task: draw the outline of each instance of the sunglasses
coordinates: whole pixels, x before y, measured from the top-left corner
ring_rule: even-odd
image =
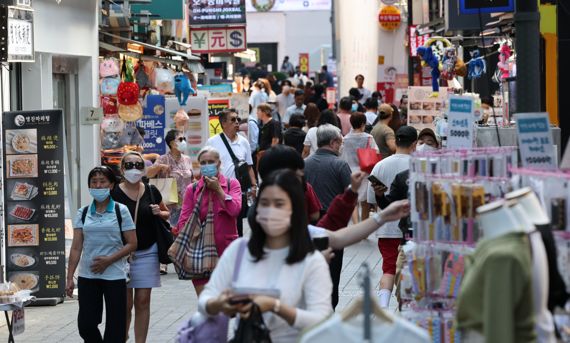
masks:
[[[228,122],[229,121],[233,123],[239,122],[239,118],[237,117],[230,117],[232,118],[228,118]]]
[[[179,141],[181,142],[186,141],[186,138],[184,137],[179,137],[178,140]]]
[[[130,170],[135,168],[139,170],[143,170],[145,167],[145,163],[143,162],[127,162],[123,164],[124,169],[126,170]]]

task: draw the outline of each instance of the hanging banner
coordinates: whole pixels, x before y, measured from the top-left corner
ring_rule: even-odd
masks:
[[[184,133],[187,140],[188,148],[188,156],[195,160],[200,150],[205,144],[209,136],[208,111],[206,95],[201,91],[197,95],[189,98],[186,105],[182,108],[187,112],[189,119],[187,126],[184,129]],[[166,112],[166,123],[167,131],[171,129],[176,129],[175,124],[173,119],[180,107],[178,100],[174,97],[168,97],[165,104]]]
[[[232,24],[246,24],[245,4],[245,0],[189,0],[189,21],[190,25],[209,25]],[[161,4],[163,7],[162,3],[167,1],[162,0]]]
[[[548,113],[516,113],[515,118],[517,125],[518,140],[522,166],[526,168],[553,170],[557,168],[557,160],[550,126]]]
[[[219,28],[192,28],[190,33],[192,50],[193,53],[210,53],[233,52],[239,52],[247,50],[246,35],[246,29],[243,25],[239,27]]]
[[[427,41],[430,37],[430,35],[429,34],[423,35],[419,35],[417,30],[417,26],[415,25],[410,25],[409,28],[409,54],[414,57],[417,56],[417,51],[418,47],[423,46]]]
[[[474,123],[475,119],[474,114],[474,101],[472,97],[454,96],[450,96],[449,99],[448,125],[447,144],[447,149],[474,148]]]
[[[210,132],[209,136],[212,137],[222,132],[223,131],[219,120],[218,114],[223,110],[230,108],[230,101],[229,97],[224,99],[208,99],[209,124],[209,132]]]
[[[34,19],[34,9],[11,6],[5,6],[0,9],[0,13],[6,21],[3,25],[6,25],[6,30],[0,30],[1,46],[4,47],[0,50],[1,62],[35,62],[34,35]],[[7,42],[7,48],[5,42]]]
[[[299,69],[301,73],[308,74],[309,72],[309,54],[307,53],[300,53],[299,56]]]
[[[165,97],[162,95],[148,95],[146,98],[146,105],[143,109],[143,118],[138,121],[136,125],[138,127],[144,129],[144,141],[143,146],[145,154],[154,153],[161,155],[166,154],[166,145],[164,140],[166,123],[165,116]]]
[[[6,266],[7,280],[13,282],[21,289],[29,289],[36,298],[63,298],[65,291],[65,243],[64,184],[63,115],[61,110],[42,110],[22,112],[4,112],[3,117],[4,156],[3,163],[5,173],[4,206],[6,253]]]

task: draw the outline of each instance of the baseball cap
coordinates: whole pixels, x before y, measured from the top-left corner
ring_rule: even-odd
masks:
[[[379,106],[378,110],[379,112],[383,112],[389,115],[393,114],[393,110],[392,106],[386,103],[383,103]]]
[[[349,91],[349,95],[353,97],[356,100],[360,100],[362,97],[363,96],[357,88],[351,88]]]
[[[424,128],[423,131],[422,129],[418,135],[418,139],[423,136],[431,136],[437,144],[438,140],[433,130],[429,128]]]
[[[399,143],[411,143],[417,140],[418,138],[417,130],[413,127],[409,126],[402,126],[397,130],[396,135],[396,142]]]

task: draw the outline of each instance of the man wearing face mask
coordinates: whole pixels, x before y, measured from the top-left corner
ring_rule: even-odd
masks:
[[[305,160],[305,174],[307,182],[312,185],[323,207],[323,214],[328,209],[331,203],[336,196],[344,193],[345,189],[351,184],[351,170],[349,164],[340,158],[343,142],[343,138],[339,129],[331,124],[323,124],[317,130],[317,141],[318,149],[315,153]],[[338,303],[338,285],[340,281],[340,274],[342,267],[343,250],[337,250],[330,264],[331,276],[333,283],[333,292],[332,299],[333,309]]]

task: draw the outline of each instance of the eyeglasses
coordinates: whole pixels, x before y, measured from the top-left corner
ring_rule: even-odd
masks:
[[[239,118],[237,117],[232,117],[228,119],[229,121],[234,123],[239,122]]]
[[[179,141],[181,142],[186,141],[186,138],[184,137],[179,137],[178,140]]]
[[[125,162],[123,165],[124,169],[126,170],[130,170],[135,168],[139,170],[143,170],[145,166],[145,163],[143,162]]]

